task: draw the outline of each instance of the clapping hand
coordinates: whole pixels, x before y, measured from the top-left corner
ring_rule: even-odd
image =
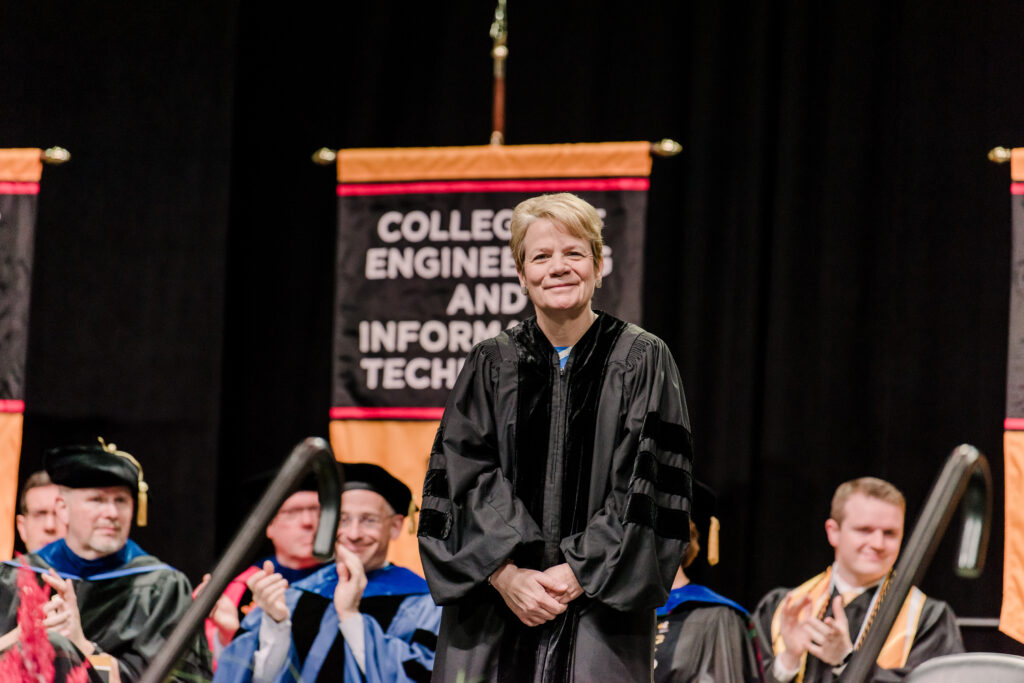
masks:
[[[273,563],[268,560],[264,562],[263,569],[256,572],[245,582],[252,593],[255,603],[269,616],[276,622],[284,621],[288,616],[288,610],[285,598],[285,592],[289,585],[282,575],[275,572]]]

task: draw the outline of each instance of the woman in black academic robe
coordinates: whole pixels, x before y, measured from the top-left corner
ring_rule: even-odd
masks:
[[[664,342],[644,330],[592,309],[591,298],[601,279],[601,220],[593,206],[568,193],[536,197],[520,204],[513,214],[510,243],[521,284],[535,306],[536,316],[474,347],[450,396],[433,447],[425,485],[419,535],[422,560],[432,595],[444,607],[433,680],[550,681],[651,680],[655,609],[664,603],[688,539],[692,450],[686,406],[678,370]]]

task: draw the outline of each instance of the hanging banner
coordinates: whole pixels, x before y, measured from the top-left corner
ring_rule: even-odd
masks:
[[[1016,503],[1024,492],[1024,148],[1012,149],[1011,161],[1012,245],[1012,265],[1009,328],[1006,416],[1004,424],[1005,498],[1005,516],[1003,596],[999,630],[1024,643],[1024,509]]]
[[[596,206],[605,223],[603,284],[593,300],[595,308],[640,324],[646,204],[651,163],[649,142],[618,143],[343,150],[338,153],[338,240],[330,443],[341,461],[378,463],[409,484],[418,503],[431,445],[449,392],[471,347],[534,313],[527,297],[521,292],[508,242],[512,210],[522,200],[544,193],[572,192]],[[419,570],[414,534],[396,544],[394,562]]]
[[[0,558],[9,559],[13,554],[18,475],[23,429],[25,370],[27,353],[29,305],[38,192],[42,169],[41,149],[0,149]]]

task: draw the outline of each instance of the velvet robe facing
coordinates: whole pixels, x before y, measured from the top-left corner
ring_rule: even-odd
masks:
[[[688,416],[678,370],[665,344],[657,337],[606,314],[601,314],[573,348],[564,370],[560,368],[557,354],[533,318],[474,347],[451,393],[434,444],[425,483],[419,537],[424,570],[433,598],[444,607],[433,680],[544,681],[651,680],[656,608],[664,604],[689,538],[692,450]],[[538,571],[567,561],[585,591],[557,618],[533,629],[522,624],[488,583],[489,576],[507,560]]]

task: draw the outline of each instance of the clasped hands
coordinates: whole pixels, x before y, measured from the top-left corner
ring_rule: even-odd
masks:
[[[583,590],[571,568],[565,563],[553,566],[543,571],[520,568],[508,561],[491,575],[490,583],[499,592],[506,604],[519,619],[527,626],[537,626],[547,622],[564,612],[568,603],[581,595]]]
[[[791,670],[799,667],[801,658],[805,652],[832,666],[839,666],[853,649],[849,628],[841,597],[837,596],[832,601],[832,615],[820,619],[810,613],[811,599],[806,595],[799,598],[789,594],[781,611],[780,631],[786,648],[779,656],[784,667]]]

